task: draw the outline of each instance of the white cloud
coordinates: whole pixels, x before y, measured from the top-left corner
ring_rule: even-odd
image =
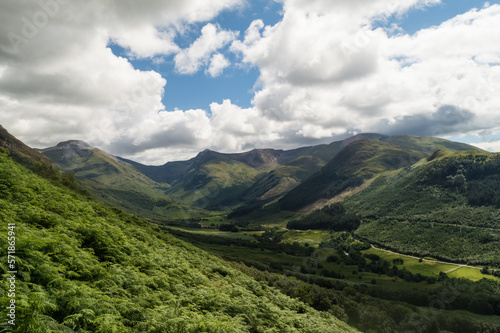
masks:
[[[209,61],[210,57],[214,52],[223,47],[235,39],[236,33],[229,31],[222,30],[213,24],[209,23],[202,28],[201,32],[201,36],[190,45],[189,48],[183,50],[174,57],[176,69],[180,74],[194,74],[204,65]]]
[[[180,49],[172,42],[178,30],[182,32],[186,24],[210,20],[222,10],[240,5],[242,0],[217,0],[208,2],[203,0],[171,1],[149,0],[139,2],[130,0],[113,1],[109,0],[97,1],[28,0],[24,1],[9,0],[2,2],[0,13],[0,123],[10,131],[28,144],[35,147],[45,147],[70,138],[82,139],[113,152],[136,154],[139,150],[201,146],[210,134],[207,114],[201,110],[165,112],[162,100],[166,80],[154,71],[136,70],[127,59],[114,55],[107,46],[110,41],[124,47],[131,56],[141,58],[167,55]],[[170,157],[157,157],[164,160]],[[192,131],[193,135],[184,135]]]
[[[418,134],[448,134],[460,131],[471,131],[498,125],[500,119],[496,112],[500,106],[500,67],[496,61],[500,50],[500,32],[494,28],[500,17],[500,6],[496,5],[467,12],[437,26],[422,30],[413,36],[402,34],[392,35],[380,28],[374,30],[372,23],[394,14],[399,15],[411,8],[440,3],[437,1],[400,1],[396,2],[378,1],[337,2],[322,0],[289,0],[284,2],[285,13],[282,21],[274,26],[265,26],[261,20],[254,21],[247,30],[244,40],[233,42],[231,49],[241,55],[242,62],[259,67],[260,73],[260,90],[256,92],[253,101],[256,109],[270,119],[280,120],[287,129],[285,133],[295,133],[289,139],[299,143],[302,137],[314,139],[345,133],[375,131],[395,131],[399,128]],[[471,113],[474,117],[463,118],[464,123],[451,125],[444,122],[435,122],[434,116],[445,105]],[[405,123],[402,128],[402,120],[420,119],[418,124]],[[424,129],[425,120],[435,128],[433,132]]]
[[[212,57],[210,61],[210,65],[208,69],[207,68],[206,73],[210,74],[211,77],[216,77],[222,74],[223,70],[229,66],[230,62],[225,58],[223,54],[219,53],[215,53]]]
[[[476,146],[480,148],[491,152],[495,152],[500,153],[500,140],[495,141],[487,142],[473,143],[472,145]]]
[[[439,3],[438,0],[405,0],[390,2],[383,0],[337,1],[323,0],[284,0],[283,19],[274,26],[266,26],[259,18],[250,25],[241,40],[235,40],[238,34],[209,23],[204,25],[200,37],[187,48],[181,50],[173,41],[191,23],[206,22],[223,10],[240,5],[242,0],[202,0],[168,1],[159,0],[83,1],[44,0],[52,5],[53,16],[34,0],[25,1],[7,0],[2,3],[0,13],[0,123],[15,135],[32,146],[43,147],[73,138],[86,140],[113,153],[155,164],[171,160],[191,157],[204,148],[226,151],[238,151],[255,147],[291,148],[301,145],[332,141],[353,132],[382,131],[393,133],[400,131],[443,136],[500,127],[500,89],[500,33],[497,27],[500,16],[500,5],[491,5],[465,13],[439,25],[409,36],[393,25],[390,32],[373,28],[373,22],[404,13],[410,9]],[[161,103],[166,81],[158,72],[135,69],[127,59],[115,56],[107,46],[111,42],[121,45],[132,58],[152,58],[157,64],[173,56],[178,73],[194,73],[203,69],[211,76],[218,76],[230,63],[222,53],[228,44],[246,66],[256,66],[261,72],[251,108],[242,108],[228,100],[210,105],[210,114],[206,110],[166,111]],[[48,21],[30,30],[33,18],[44,19],[44,12]],[[497,147],[493,143],[483,143],[482,147]]]

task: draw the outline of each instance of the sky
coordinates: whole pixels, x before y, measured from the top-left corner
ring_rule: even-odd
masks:
[[[147,164],[158,165],[168,161],[188,159],[205,149],[227,152],[239,152],[257,148],[287,149],[336,141],[359,133],[374,132],[390,135],[401,134],[440,137],[471,144],[490,151],[500,152],[500,1],[431,0],[125,0],[3,0],[0,4],[0,124],[31,147],[45,148],[70,139],[82,140],[113,154]]]

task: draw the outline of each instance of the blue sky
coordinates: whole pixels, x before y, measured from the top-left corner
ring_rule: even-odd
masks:
[[[258,68],[250,66],[234,66],[237,61],[235,54],[228,52],[228,45],[223,50],[233,65],[224,71],[221,76],[213,78],[201,71],[194,74],[180,74],[175,71],[175,66],[172,57],[166,57],[165,62],[159,64],[147,59],[138,60],[127,56],[127,52],[118,45],[111,43],[109,46],[116,55],[128,58],[135,68],[142,70],[154,70],[161,74],[168,81],[162,101],[167,110],[208,109],[210,104],[214,101],[220,103],[226,98],[244,108],[251,107],[251,101],[255,93],[254,86],[259,76]],[[387,27],[395,23],[408,34],[413,34],[423,29],[438,25],[447,20],[464,13],[475,7],[482,8],[487,1],[454,0],[443,0],[441,4],[413,9],[401,16],[393,16],[385,22],[376,22],[375,26]],[[282,3],[269,0],[247,1],[243,9],[229,10],[223,11],[216,17],[209,21],[226,30],[238,31],[242,34],[254,19],[262,19],[266,25],[273,26],[282,19],[283,11]],[[194,40],[199,37],[201,28],[207,23],[203,22],[192,25],[187,33],[177,36],[175,41],[182,48],[189,47]],[[491,4],[500,3],[500,1],[488,1]]]
[[[232,66],[224,71],[222,75],[214,78],[207,75],[202,71],[195,74],[184,75],[176,73],[172,57],[167,57],[164,63],[158,64],[153,62],[149,59],[143,59],[137,60],[132,57],[128,57],[126,51],[117,44],[109,44],[114,54],[128,58],[135,68],[143,70],[153,70],[159,72],[167,81],[166,91],[162,100],[167,110],[180,109],[184,110],[193,109],[207,109],[212,102],[221,102],[225,99],[229,99],[242,107],[247,108],[251,106],[251,100],[254,94],[254,86],[259,76],[259,71],[256,67],[244,66]],[[254,19],[262,19],[266,25],[274,25],[280,21],[282,17],[283,4],[270,0],[247,1],[243,9],[229,10],[223,11],[216,17],[209,22],[216,24],[225,30],[239,31],[242,35]],[[203,22],[192,25],[187,32],[178,36],[175,40],[180,47],[187,48],[200,36],[200,30],[207,22]],[[228,51],[228,46],[221,50],[226,54],[228,59],[234,64],[237,60],[235,55]]]
[[[262,0],[104,1],[90,2],[79,0],[57,5],[57,0],[46,0],[56,5],[50,14],[37,0],[9,1],[9,7],[0,11],[0,123],[19,138],[34,147],[47,147],[69,139],[80,139],[114,154],[149,164],[160,164],[173,160],[189,159],[206,148],[224,152],[237,152],[259,147],[289,149],[306,145],[327,143],[364,132],[434,136],[470,143],[491,151],[500,151],[500,29],[500,1],[430,0],[338,0]],[[31,30],[25,25],[44,14],[48,19]]]

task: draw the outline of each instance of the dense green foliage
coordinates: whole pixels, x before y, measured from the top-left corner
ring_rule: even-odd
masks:
[[[464,279],[450,279],[446,274],[432,275],[413,274],[404,268],[396,267],[401,261],[394,263],[386,261],[375,255],[361,255],[370,245],[354,241],[350,233],[334,233],[331,241],[322,244],[308,257],[297,258],[292,256],[271,255],[268,262],[263,263],[259,261],[259,251],[242,252],[236,257],[227,257],[227,253],[234,247],[227,245],[221,247],[219,254],[240,263],[233,263],[235,267],[269,285],[278,288],[288,295],[301,300],[319,310],[329,312],[365,332],[438,332],[442,330],[467,333],[486,332],[500,332],[500,325],[492,318],[491,323],[484,315],[500,314],[499,282],[484,280],[474,283]],[[368,284],[357,282],[358,277],[369,274],[376,277]],[[394,281],[382,286],[377,283],[385,274]],[[300,272],[293,268],[293,261],[300,265]],[[338,269],[349,270],[348,274],[341,273]],[[434,312],[434,308],[451,311]],[[472,312],[482,316],[474,318]],[[459,315],[453,311],[465,311]],[[324,253],[330,254],[325,257]]]
[[[336,203],[322,208],[302,217],[302,218],[288,222],[287,227],[289,229],[305,230],[312,229],[318,229],[340,231],[351,231],[356,229],[360,226],[361,222],[360,218],[354,214],[347,214],[342,203]]]
[[[435,184],[452,190],[456,190],[465,197],[470,205],[477,206],[492,205],[500,208],[500,155],[489,156],[485,154],[472,153],[467,155],[460,155],[456,157],[447,158],[434,163],[432,167],[425,169],[425,174],[422,182],[426,184]]]
[[[495,288],[486,281],[473,285],[465,280],[448,281],[441,287],[433,291],[416,291],[396,292],[366,285],[354,285],[301,275],[289,276],[256,269],[240,264],[233,264],[237,268],[261,281],[265,281],[268,285],[277,288],[286,294],[299,299],[319,310],[332,313],[364,332],[390,333],[409,332],[420,332],[431,333],[445,331],[468,333],[486,332],[493,333],[500,332],[500,325],[483,322],[469,318],[460,314],[451,312],[436,312],[419,307],[429,305],[438,309],[449,309],[465,307],[473,311],[483,311],[491,313],[491,306],[487,300],[491,299],[493,304],[498,304],[498,300],[488,296],[491,292],[495,292]]]
[[[3,151],[0,155],[0,218],[2,222],[0,233],[6,235],[7,223],[16,223],[16,263],[17,267],[16,300],[16,332],[261,332],[349,332],[354,331],[329,314],[317,312],[299,301],[293,300],[231,268],[223,261],[175,238],[146,222],[127,214],[86,199],[66,188],[41,178],[15,163]],[[5,291],[7,282],[6,237],[0,237],[2,256],[0,266]],[[1,292],[1,317],[6,319],[7,294]],[[3,329],[13,328],[3,323]]]
[[[401,171],[396,174],[379,177],[370,187],[346,199],[344,205],[348,211],[354,211],[362,216],[363,223],[356,233],[374,243],[401,252],[424,256],[429,255],[447,260],[473,263],[500,264],[500,255],[497,250],[500,243],[500,210],[494,205],[495,194],[500,187],[495,181],[498,176],[499,155],[474,152],[468,152],[443,154],[438,152],[430,157],[428,163]],[[491,191],[486,199],[482,193],[488,194],[487,189]]]

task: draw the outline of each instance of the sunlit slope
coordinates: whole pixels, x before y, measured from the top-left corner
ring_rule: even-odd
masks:
[[[465,262],[490,263],[500,263],[498,249],[500,245],[500,155],[476,151],[467,151],[455,152],[440,150],[432,154],[425,162],[417,166],[379,177],[370,187],[346,199],[344,204],[348,210],[355,212],[363,217],[363,223],[356,233],[372,241],[400,251],[428,255]]]
[[[349,188],[358,186],[367,180],[375,177],[385,172],[410,166],[417,162],[421,159],[428,156],[437,149],[447,148],[453,151],[478,149],[472,146],[437,138],[432,138],[400,135],[389,137],[382,136],[375,139],[363,139],[348,143],[332,160],[319,171],[304,181],[297,187],[288,193],[280,202],[281,209],[296,210],[321,199],[330,198]]]
[[[66,188],[41,178],[12,161],[4,150],[0,154],[0,205],[1,233],[6,235],[7,223],[16,223],[16,278],[16,332],[246,332],[355,332],[328,313],[320,313],[297,301],[293,300],[229,267],[222,260],[174,238],[148,223],[94,201],[90,201]],[[8,299],[6,293],[1,293],[1,314],[4,318]],[[7,273],[5,251],[0,266],[3,276]],[[0,237],[0,248],[7,249],[6,237]]]
[[[156,182],[143,174],[130,164],[83,142],[74,140],[60,143],[56,146],[42,150],[43,154],[55,162],[67,172],[74,173],[79,180],[83,188],[95,198],[114,206],[142,216],[163,220],[171,218],[180,218],[184,215],[191,214],[196,215],[200,213],[197,209],[171,200],[165,192],[169,189],[170,185]]]
[[[165,192],[172,198],[200,207],[212,209],[225,209],[229,207],[237,207],[243,203],[271,199],[281,196],[327,163],[341,148],[341,142],[335,142],[331,144],[306,147],[291,150],[257,149],[242,153],[229,154],[206,150],[200,153],[195,157],[187,161],[169,162],[161,166],[147,166],[124,159],[139,171],[153,180],[158,182],[171,184],[171,188]]]
[[[424,153],[402,148],[377,140],[361,140],[350,144],[335,156],[335,158],[322,168],[319,172],[314,174],[280,200],[280,208],[287,210],[297,210],[320,199],[333,197],[349,187],[359,186],[365,181],[383,172],[390,170],[395,170],[412,164],[426,155]]]

